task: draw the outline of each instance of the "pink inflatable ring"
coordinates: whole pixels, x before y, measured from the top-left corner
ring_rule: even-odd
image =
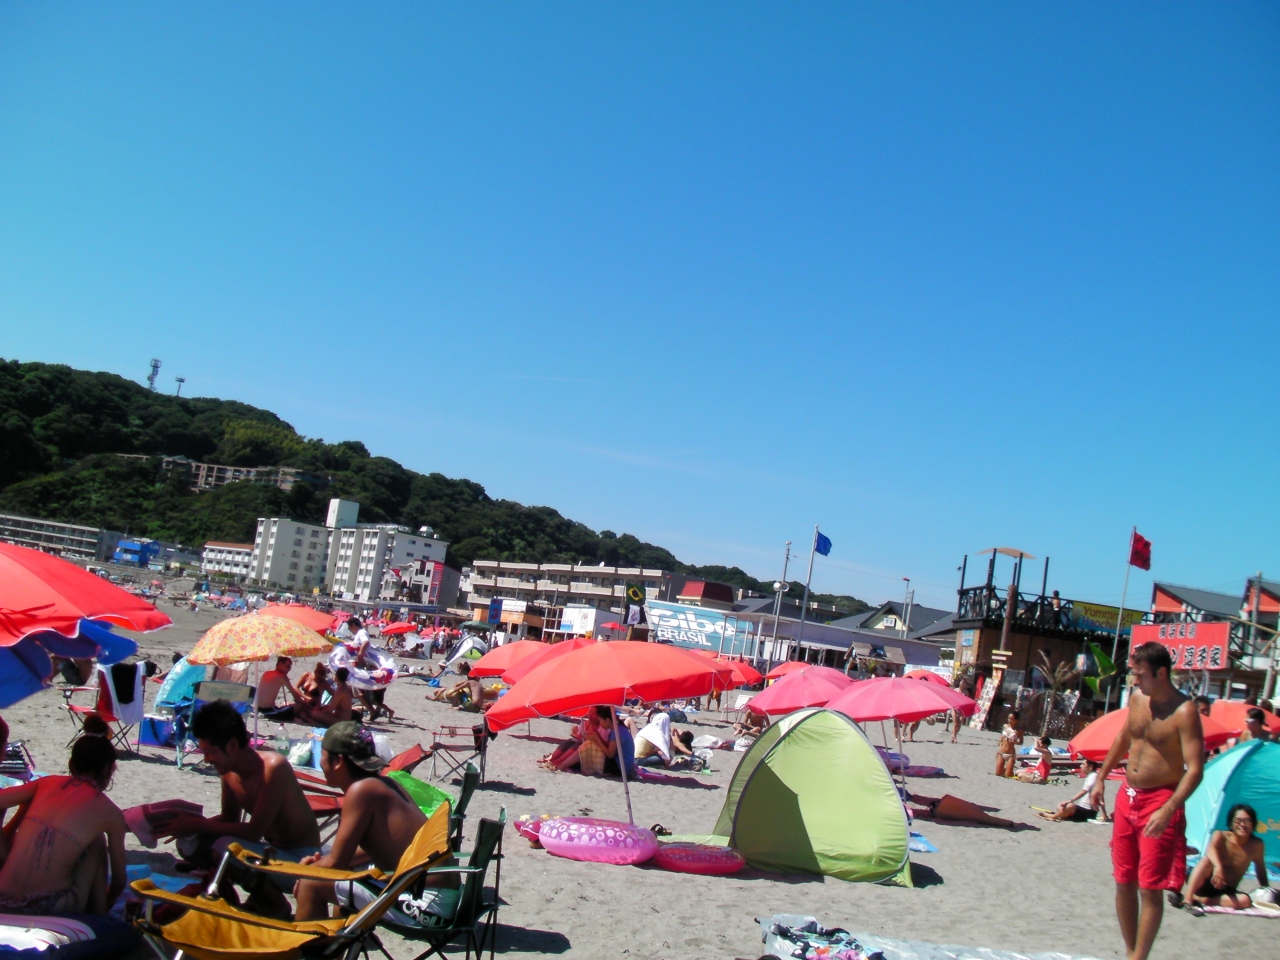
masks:
[[[708,875],[729,875],[742,870],[746,864],[745,858],[734,848],[683,842],[661,843],[653,858],[653,864],[668,871]]]
[[[567,817],[548,820],[542,824],[538,837],[542,846],[553,855],[576,860],[624,865],[642,863],[653,857],[658,845],[655,835],[648,829],[622,822],[592,818]]]

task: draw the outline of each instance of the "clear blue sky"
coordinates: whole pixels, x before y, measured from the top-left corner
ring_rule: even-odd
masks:
[[[1237,593],[1257,568],[1280,577],[1276,321],[1280,298],[1280,8],[1273,4],[461,5],[4,4],[0,16],[0,355],[145,376],[150,356],[163,358],[162,387],[267,406],[313,437],[359,440],[415,469],[473,478],[498,497],[551,505],[573,518],[666,545],[687,561],[739,564],[759,577],[777,576],[785,539],[806,556],[813,522],[835,541],[815,570],[814,588],[884,600],[914,578],[920,602],[951,606],[961,556],[998,543],[1053,557],[1050,581],[1067,596],[1118,602],[1131,525],[1154,541],[1154,577]],[[1135,575],[1129,596],[1145,603],[1152,576]]]

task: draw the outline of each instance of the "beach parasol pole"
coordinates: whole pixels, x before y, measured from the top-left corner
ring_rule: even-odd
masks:
[[[626,802],[629,821],[633,826],[635,822],[627,774],[627,765],[622,750],[618,726],[617,710],[611,706],[610,708],[613,724],[615,742]]]

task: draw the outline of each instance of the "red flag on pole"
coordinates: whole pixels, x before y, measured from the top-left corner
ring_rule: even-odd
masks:
[[[1135,567],[1145,570],[1151,570],[1151,542],[1138,533],[1135,528],[1132,537],[1129,564]]]

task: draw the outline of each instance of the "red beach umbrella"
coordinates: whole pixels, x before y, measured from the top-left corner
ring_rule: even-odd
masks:
[[[0,646],[10,646],[28,635],[41,631],[53,631],[68,637],[78,636],[80,619],[104,621],[127,629],[146,632],[171,625],[171,619],[149,602],[122,589],[68,561],[30,548],[0,542]]]
[[[977,708],[977,702],[947,687],[905,678],[894,677],[869,680],[855,683],[826,705],[828,709],[837,710],[857,722],[892,719],[905,723],[911,723],[939,713],[957,709],[962,715],[971,715]]]
[[[1127,721],[1129,712],[1127,707],[1108,713],[1089,724],[1069,742],[1068,748],[1072,755],[1100,762],[1104,760],[1119,731]],[[1215,749],[1225,744],[1234,734],[1226,726],[1211,716],[1200,718],[1206,749]]]
[[[470,672],[472,676],[479,677],[502,676],[505,671],[527,658],[549,649],[550,645],[544,642],[535,640],[519,640],[492,649],[472,664]]]
[[[813,667],[808,669],[793,672],[781,678],[762,692],[752,697],[749,707],[752,712],[774,715],[787,714],[799,709],[826,705],[850,687],[851,683],[844,675],[828,668]],[[835,681],[826,674],[835,674],[843,680],[843,684]]]
[[[625,626],[615,621],[611,621],[600,624],[602,629],[615,630],[626,630]]]
[[[318,633],[323,633],[329,629],[333,620],[332,614],[323,613],[303,604],[271,604],[262,608],[257,615],[279,617],[292,620]]]
[[[692,650],[696,655],[703,656],[715,663],[727,666],[732,670],[732,681],[738,685],[753,685],[762,682],[763,676],[755,668],[743,661],[719,655],[715,650]]]
[[[542,663],[557,659],[579,649],[593,645],[598,641],[586,638],[573,638],[552,644],[546,644],[546,649],[538,651],[514,663],[500,675],[507,685],[513,685]]]
[[[395,622],[387,625],[380,630],[381,634],[387,636],[393,636],[415,632],[419,629],[418,625],[410,622]]]
[[[792,672],[803,669],[813,665],[800,661],[785,661],[771,669],[765,676],[766,679],[775,680]]]
[[[1253,708],[1240,701],[1218,699],[1212,703],[1209,716],[1230,731],[1232,736],[1239,736],[1245,729],[1246,714]],[[1264,727],[1274,734],[1280,733],[1280,717],[1264,709]]]
[[[591,644],[550,659],[544,653],[542,662],[531,669],[485,714],[489,727],[496,731],[536,718],[548,717],[594,705],[622,706],[629,698],[648,702],[710,694],[719,676],[728,677],[728,669],[677,647],[664,644],[609,641]],[[532,659],[527,658],[518,665],[522,667]]]
[[[950,683],[940,675],[928,670],[914,670],[904,674],[904,678],[911,679],[918,679],[928,681],[944,687],[948,689],[952,689]]]

